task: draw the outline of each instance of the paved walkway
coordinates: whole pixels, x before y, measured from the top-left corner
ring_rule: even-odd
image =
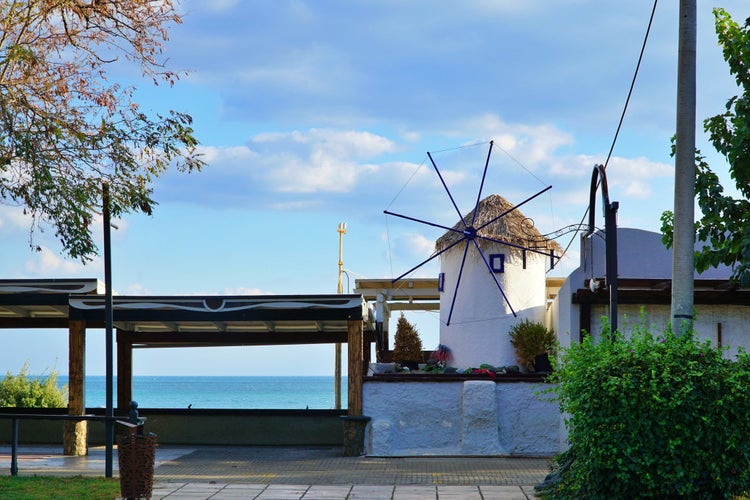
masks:
[[[192,447],[158,446],[156,455],[153,498],[160,499],[329,499],[455,499],[534,499],[533,485],[542,481],[548,472],[549,460],[538,458],[464,457],[409,457],[397,458],[343,457],[341,447]],[[105,452],[103,447],[91,448],[88,457],[67,457],[60,454],[61,450],[48,447],[24,447],[19,450],[19,475],[104,475]],[[10,447],[0,447],[0,473],[10,471]],[[113,471],[118,474],[115,449]]]

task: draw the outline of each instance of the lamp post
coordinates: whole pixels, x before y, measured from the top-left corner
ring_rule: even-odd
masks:
[[[335,400],[335,409],[341,409],[341,366],[342,352],[341,343],[335,343],[335,378],[334,382]],[[343,236],[347,231],[347,224],[344,222],[338,224],[337,232],[339,233],[339,248],[338,271],[338,277],[337,294],[343,294],[343,283],[342,279],[343,275]]]

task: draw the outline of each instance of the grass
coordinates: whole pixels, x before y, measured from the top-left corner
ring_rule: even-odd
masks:
[[[87,477],[79,476],[63,477],[41,476],[0,476],[0,498],[18,500],[69,499],[102,500],[112,500],[120,497],[120,485],[118,479],[99,477]]]

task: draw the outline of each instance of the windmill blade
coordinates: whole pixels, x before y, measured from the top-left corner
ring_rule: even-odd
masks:
[[[499,215],[476,229],[478,231],[491,224],[503,217],[509,213],[519,208],[526,203],[534,199],[552,188],[551,185],[541,191],[535,194],[509,209]]]
[[[472,240],[487,268],[490,275],[495,283],[503,298],[507,304],[511,311],[514,317],[518,317],[516,313],[498,280],[493,271],[486,256],[480,247],[476,240]]]
[[[495,141],[490,141],[489,148],[483,172],[482,179],[480,184],[472,218],[471,225],[473,227],[475,223],[478,211],[478,209],[485,181],[494,142]]]
[[[463,234],[464,232],[461,230],[426,221],[419,219],[396,213],[387,210],[383,210],[386,215],[390,215],[417,222],[446,230],[455,232]]]
[[[453,295],[447,321],[445,326],[449,326],[457,296],[460,283],[468,251],[469,245],[469,240],[465,238],[466,243],[463,255],[461,264],[457,278],[456,284]]]
[[[440,255],[458,244],[465,239],[460,239],[443,249],[437,252],[421,263],[407,271],[398,277],[394,279],[392,279],[392,283],[394,283],[417,269]]]
[[[463,223],[465,227],[469,227],[468,226],[449,189],[445,182],[443,177],[433,159],[429,151],[427,154],[433,166],[433,167],[441,181],[441,182],[453,205],[460,219]]]

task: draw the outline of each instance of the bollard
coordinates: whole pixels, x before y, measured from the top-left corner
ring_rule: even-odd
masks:
[[[362,456],[365,452],[365,433],[367,425],[371,418],[367,416],[342,416],[340,417],[343,422],[344,428],[344,448],[343,452],[344,456]]]

